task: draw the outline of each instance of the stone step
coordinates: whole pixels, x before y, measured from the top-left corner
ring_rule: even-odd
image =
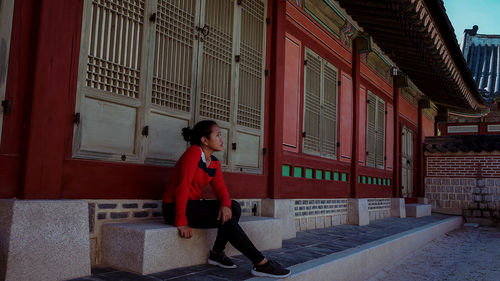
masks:
[[[432,205],[430,204],[406,204],[406,216],[409,217],[418,217],[429,216],[431,215]]]
[[[315,259],[289,267],[292,273],[286,280],[302,280],[306,281],[315,280],[341,280],[358,281],[366,280],[375,275],[386,267],[391,265],[425,245],[434,239],[444,234],[462,226],[463,222],[462,217],[453,217],[413,229],[362,245]],[[259,281],[257,280],[276,280],[269,278],[263,278],[254,277],[245,280]]]
[[[102,238],[101,242],[102,260],[103,265],[121,270],[133,272],[144,275],[176,268],[206,263],[209,249],[214,245],[217,229],[193,229],[193,237],[189,239],[180,238],[176,227],[165,224],[162,220],[138,222],[105,224],[102,228]],[[247,216],[241,216],[240,225],[258,249],[263,250],[281,248],[282,244],[281,233],[281,224],[279,219],[265,217]],[[225,251],[228,256],[241,254],[228,243]]]

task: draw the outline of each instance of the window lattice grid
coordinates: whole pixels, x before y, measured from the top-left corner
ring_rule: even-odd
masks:
[[[373,199],[368,199],[368,209],[369,211],[382,210],[390,210],[391,208],[391,199],[387,198],[375,198]]]
[[[186,112],[190,112],[192,73],[194,25],[196,5],[196,1],[192,0],[187,1],[171,0],[160,0],[158,3],[157,15],[155,53],[153,75],[152,93],[151,102],[154,104]]]
[[[294,201],[294,212],[295,218],[330,215],[342,215],[347,214],[347,199],[299,199]]]
[[[366,162],[367,166],[375,167],[375,162],[376,152],[375,154],[376,148],[376,98],[370,92],[367,96],[367,145],[366,149],[367,153],[366,158]]]
[[[306,135],[303,141],[304,149],[320,153],[320,123],[321,101],[321,61],[317,58],[311,55],[307,54],[306,92],[305,96],[304,129]]]
[[[323,83],[324,87],[323,116],[322,120],[323,125],[322,132],[322,154],[326,156],[331,156],[335,157],[337,149],[337,110],[337,72],[332,68],[325,64],[324,71],[324,81]]]
[[[261,129],[261,107],[262,85],[263,44],[264,4],[260,0],[242,1],[241,31],[240,55],[241,57],[239,72],[239,86],[238,103],[237,124],[243,126],[257,129]]]
[[[123,1],[116,1],[94,0],[92,3],[90,25],[87,65],[86,82],[86,86],[124,96],[135,98],[139,97],[140,70],[144,14],[144,8],[145,2],[141,0]]]
[[[230,105],[232,61],[233,25],[233,1],[207,1],[205,20],[210,29],[209,35],[204,38],[203,55],[203,63],[199,112],[201,116],[207,117],[213,119],[229,122],[230,118]]]
[[[384,168],[384,159],[385,137],[385,102],[377,97],[377,120],[376,143],[376,166],[379,168]]]

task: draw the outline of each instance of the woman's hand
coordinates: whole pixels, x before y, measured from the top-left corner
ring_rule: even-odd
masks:
[[[232,212],[230,208],[226,206],[221,206],[219,210],[219,212],[217,220],[222,220],[222,224],[223,224],[229,220],[230,220],[232,216]]]
[[[184,238],[188,239],[192,237],[192,229],[187,225],[183,225],[185,226],[181,226],[177,227],[179,232],[179,235],[183,238]]]

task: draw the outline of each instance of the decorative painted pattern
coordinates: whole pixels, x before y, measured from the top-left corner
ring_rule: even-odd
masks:
[[[391,198],[372,198],[367,200],[368,202],[368,208],[370,220],[374,220],[386,218],[391,216],[390,212],[391,210]]]
[[[329,227],[336,225],[347,223],[347,199],[298,199],[294,201],[294,212],[297,231],[301,231]]]
[[[282,176],[300,178],[331,181],[337,181],[348,182],[348,173],[344,172],[336,171],[324,170],[320,169],[308,168],[298,166],[282,165]]]
[[[377,185],[386,186],[390,186],[391,184],[391,179],[387,178],[375,177],[363,175],[359,175],[358,178],[358,183],[362,184]]]

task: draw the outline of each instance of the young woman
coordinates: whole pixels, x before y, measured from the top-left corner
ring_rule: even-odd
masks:
[[[166,222],[177,227],[181,238],[191,238],[192,234],[191,228],[218,228],[217,236],[213,247],[209,254],[208,263],[225,268],[234,268],[238,267],[223,252],[228,241],[238,250],[253,262],[254,266],[251,273],[256,276],[277,277],[282,278],[290,275],[290,270],[282,268],[278,263],[267,259],[256,248],[238,224],[241,212],[240,204],[230,199],[228,192],[223,180],[220,162],[213,156],[214,152],[223,150],[223,141],[219,127],[214,121],[206,120],[197,123],[192,129],[186,128],[182,129],[183,138],[191,143],[191,147],[186,150],[176,164],[169,184],[163,196],[163,215]],[[201,200],[202,188],[210,183],[216,195],[218,200]]]

